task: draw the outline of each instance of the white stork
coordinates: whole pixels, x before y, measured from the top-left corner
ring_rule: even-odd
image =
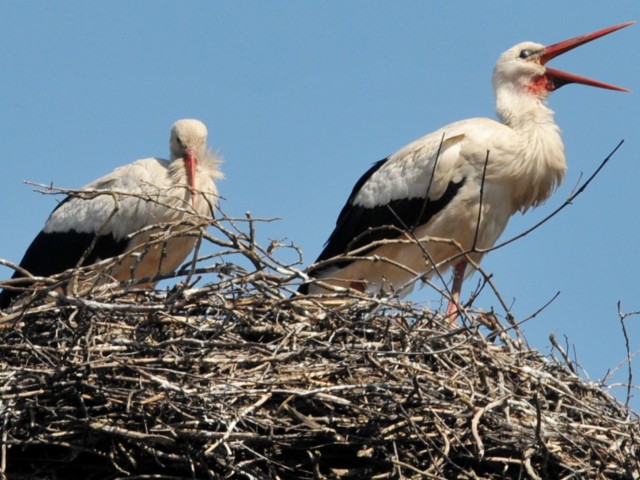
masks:
[[[334,287],[347,287],[362,291],[407,294],[417,279],[453,267],[453,281],[447,315],[455,319],[463,280],[482,259],[484,250],[493,246],[504,230],[510,217],[518,211],[523,212],[544,202],[562,181],[566,170],[563,143],[551,109],[545,104],[549,93],[568,83],[577,83],[621,91],[625,89],[546,67],[549,60],[580,45],[635,23],[628,22],[548,46],[530,42],[519,43],[501,55],[492,74],[499,121],[487,118],[473,118],[452,123],[409,144],[387,158],[376,163],[359,179],[339,216],[334,230],[309,274],[322,282],[302,283],[299,293],[326,293]],[[332,262],[331,259],[351,252],[352,258]]]
[[[170,160],[152,157],[139,160],[115,170],[83,187],[80,192],[68,196],[54,209],[43,228],[26,251],[20,266],[34,276],[45,277],[79,266],[91,265],[102,260],[123,255],[116,264],[98,273],[98,283],[146,278],[167,273],[179,266],[193,249],[202,220],[212,218],[218,198],[218,192],[214,182],[224,177],[219,168],[221,161],[206,147],[207,129],[201,121],[183,118],[172,126],[170,138]],[[5,288],[0,295],[0,308],[7,308],[21,291]],[[24,277],[17,270],[12,278]]]

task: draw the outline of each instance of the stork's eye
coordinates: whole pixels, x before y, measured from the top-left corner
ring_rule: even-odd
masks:
[[[520,52],[519,57],[519,58],[524,59],[528,58],[529,57],[534,54],[534,51],[529,49],[524,49]]]

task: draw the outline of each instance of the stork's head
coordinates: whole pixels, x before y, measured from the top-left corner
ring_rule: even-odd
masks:
[[[532,95],[540,99],[545,99],[550,92],[569,83],[578,83],[591,86],[621,91],[629,90],[619,87],[547,67],[546,63],[557,56],[581,45],[630,25],[636,22],[628,22],[591,33],[560,42],[546,47],[538,43],[526,42],[517,45],[508,50],[500,56],[493,73],[493,84],[497,94],[503,89],[514,90]]]
[[[197,157],[198,154],[206,147],[207,131],[206,127],[201,121],[193,119],[183,119],[178,121],[172,126],[170,140],[170,144],[171,160],[184,157],[189,154]]]
[[[171,160],[182,159],[184,163],[188,184],[191,188],[191,203],[194,207],[196,196],[195,191],[196,187],[195,183],[195,179],[198,160],[204,153],[206,149],[207,130],[205,125],[201,121],[193,119],[183,119],[176,122],[171,129],[170,144]]]

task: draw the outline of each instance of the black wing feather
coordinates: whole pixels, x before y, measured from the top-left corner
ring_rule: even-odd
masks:
[[[94,233],[79,233],[73,230],[65,232],[40,232],[33,241],[27,250],[20,264],[22,268],[34,275],[44,277],[59,273],[77,266],[79,261],[85,256],[81,266],[89,265],[100,260],[120,255],[125,252],[128,243],[127,239],[116,240],[112,235],[104,235],[97,238]],[[21,292],[4,289],[0,294],[0,309],[6,308]],[[11,278],[20,278],[24,276],[16,270]],[[95,244],[91,247],[95,239]]]
[[[427,223],[430,219],[444,208],[456,195],[465,182],[464,178],[457,182],[450,182],[442,196],[436,200],[418,197],[394,200],[388,204],[369,208],[353,204],[355,199],[364,184],[389,159],[384,159],[374,164],[357,182],[339,216],[334,230],[330,236],[316,262],[326,260],[349,252],[380,240],[398,238],[398,230],[409,231]],[[319,276],[323,269],[309,271],[310,276]],[[334,264],[339,267],[344,267],[349,261]],[[301,286],[306,288],[306,283]]]
[[[386,205],[370,208],[353,205],[347,205],[339,222],[316,261],[322,261],[367,245],[380,240],[398,238],[398,230],[409,231],[427,223],[431,218],[445,207],[455,196],[464,183],[464,179],[458,183],[450,182],[441,198],[435,200],[416,198],[395,200]]]

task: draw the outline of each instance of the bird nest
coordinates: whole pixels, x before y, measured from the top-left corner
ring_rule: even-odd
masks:
[[[150,478],[343,479],[361,478],[496,479],[501,478],[640,479],[640,427],[633,413],[598,386],[580,379],[567,363],[529,349],[516,329],[503,327],[493,315],[474,314],[452,327],[438,314],[413,303],[348,294],[330,294],[303,298],[291,297],[292,286],[302,278],[295,249],[273,242],[263,249],[255,240],[254,220],[217,221],[215,234],[204,234],[201,241],[215,243],[218,254],[196,258],[177,275],[181,281],[170,291],[136,292],[133,287],[108,294],[76,296],[53,291],[56,303],[35,301],[0,319],[0,407],[2,479],[96,478]],[[274,258],[287,249],[296,258],[288,263]],[[207,273],[207,283],[197,277]]]

